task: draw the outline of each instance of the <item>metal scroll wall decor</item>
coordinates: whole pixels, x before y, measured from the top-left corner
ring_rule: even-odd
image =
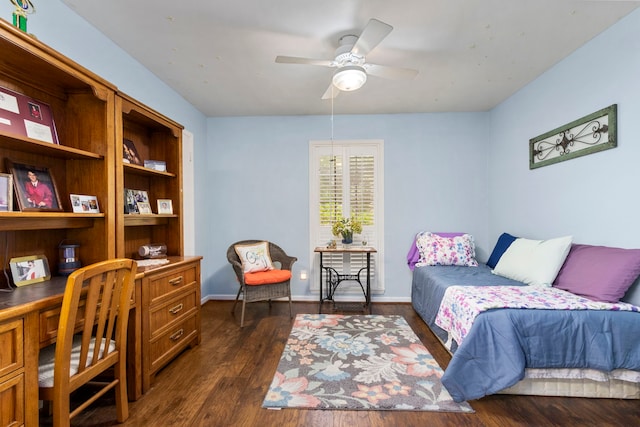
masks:
[[[617,103],[581,118],[530,140],[530,169],[534,169],[596,152],[613,148],[617,146]]]

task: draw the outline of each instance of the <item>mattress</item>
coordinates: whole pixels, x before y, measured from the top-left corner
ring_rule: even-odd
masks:
[[[640,383],[633,383],[626,381],[613,379],[605,381],[597,381],[586,378],[577,379],[555,378],[526,378],[512,386],[497,393],[501,394],[552,396],[600,398],[635,399],[640,399]]]

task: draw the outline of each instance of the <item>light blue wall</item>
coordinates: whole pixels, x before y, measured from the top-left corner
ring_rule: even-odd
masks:
[[[238,240],[252,238],[272,240],[299,259],[295,265],[293,292],[295,296],[312,299],[308,281],[299,281],[299,269],[309,270],[311,265],[309,234],[309,141],[331,139],[331,125],[329,116],[276,117],[210,118],[208,122],[209,145],[206,171],[198,170],[198,176],[205,176],[210,185],[207,201],[211,219],[207,229],[198,234],[209,239],[203,293],[215,297],[235,295],[237,284],[225,257],[227,246]],[[409,300],[411,277],[405,258],[416,232],[421,230],[444,231],[468,231],[476,236],[480,256],[486,259],[493,243],[487,241],[487,167],[485,146],[489,130],[488,113],[448,113],[363,116],[336,116],[334,120],[334,139],[383,139],[385,151],[385,252],[386,300]]]
[[[572,54],[491,112],[491,120],[489,194],[490,198],[489,237],[494,240],[504,231],[520,236],[540,239],[573,234],[574,242],[632,248],[640,248],[640,194],[638,187],[640,178],[640,10],[638,10]],[[612,104],[618,104],[618,147],[534,170],[528,168],[528,140]]]
[[[640,10],[626,18],[558,64],[491,112],[490,167],[489,183],[490,207],[489,223],[490,237],[495,240],[501,232],[506,231],[524,236],[543,238],[572,234],[576,242],[634,247],[640,247],[639,211],[640,153]],[[612,104],[618,104],[618,147],[534,170],[529,170],[528,140],[534,137]]]
[[[640,11],[636,11],[563,61],[489,113],[457,113],[335,117],[335,139],[383,139],[385,143],[385,200],[386,300],[408,300],[411,277],[404,260],[413,236],[419,230],[468,231],[476,237],[479,258],[485,261],[498,235],[504,231],[537,239],[569,234],[578,242],[626,247],[640,247],[637,217],[640,209],[636,188],[640,177],[640,100]],[[37,13],[29,17],[29,31],[37,35],[40,40],[117,85],[123,91],[184,125],[195,137],[196,252],[205,256],[202,270],[203,296],[235,296],[237,286],[225,258],[226,247],[235,240],[256,237],[274,240],[299,258],[295,271],[310,268],[308,232],[308,141],[330,138],[330,119],[326,116],[205,118],[199,111],[58,0],[39,1]],[[618,103],[618,148],[530,171],[528,167],[528,139],[614,103]],[[310,299],[309,281],[302,282],[296,276],[293,294]],[[10,21],[13,5],[0,3],[0,16]]]

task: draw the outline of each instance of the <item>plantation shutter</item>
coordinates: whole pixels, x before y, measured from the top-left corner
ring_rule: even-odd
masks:
[[[332,235],[332,224],[341,217],[357,218],[363,225],[362,233],[354,235],[353,245],[362,245],[363,240],[379,252],[371,257],[371,279],[372,293],[382,293],[384,290],[379,267],[382,257],[382,224],[380,210],[382,203],[381,141],[334,142],[331,144],[319,142],[312,143],[310,158],[311,170],[310,174],[311,250],[318,246],[326,246],[330,240],[335,240],[341,245],[341,237]],[[344,274],[357,274],[360,269],[366,266],[366,254],[352,254],[324,253],[323,258],[324,265],[332,267]],[[340,285],[338,294],[362,293],[357,282],[345,282]],[[319,287],[319,262],[314,255],[314,262],[311,289],[317,291]],[[361,276],[364,286],[366,275],[364,270]]]

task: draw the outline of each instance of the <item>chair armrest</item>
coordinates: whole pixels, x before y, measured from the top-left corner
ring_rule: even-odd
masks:
[[[238,281],[243,285],[244,285],[244,274],[243,270],[242,265],[240,262],[233,260],[234,261],[230,260],[229,261],[236,275]]]
[[[277,260],[281,262],[282,268],[283,269],[291,271],[292,269],[293,264],[297,261],[297,257],[293,257],[285,255],[286,256],[282,256]]]

